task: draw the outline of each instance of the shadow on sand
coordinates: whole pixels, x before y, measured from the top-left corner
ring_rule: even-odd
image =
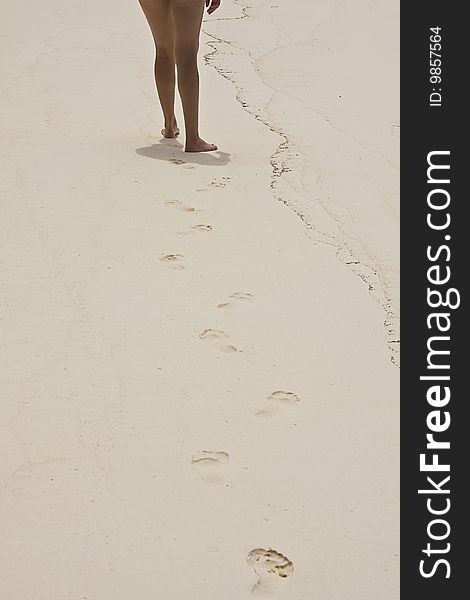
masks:
[[[183,145],[176,140],[163,138],[159,142],[150,146],[136,149],[136,153],[145,157],[164,161],[176,164],[181,164],[185,163],[212,166],[222,166],[227,165],[230,161],[230,154],[222,151],[218,151],[207,153],[186,153],[183,149]]]

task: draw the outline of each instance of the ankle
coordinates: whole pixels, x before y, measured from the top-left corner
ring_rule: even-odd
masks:
[[[187,143],[194,143],[200,141],[201,138],[200,137],[198,133],[192,134],[186,132],[185,138]]]
[[[174,129],[177,125],[176,117],[172,117],[171,119],[167,120],[165,119],[164,127],[167,129]]]

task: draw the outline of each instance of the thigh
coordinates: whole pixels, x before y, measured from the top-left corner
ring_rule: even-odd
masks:
[[[181,50],[188,50],[197,51],[199,44],[199,38],[205,3],[205,0],[171,0],[173,17],[175,44],[176,51]]]
[[[172,11],[172,0],[139,0],[140,4],[149,24],[157,48],[169,49],[174,47],[174,37]]]

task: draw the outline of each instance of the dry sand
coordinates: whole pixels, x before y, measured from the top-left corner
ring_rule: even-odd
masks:
[[[4,0],[0,12],[2,32],[2,218],[1,222],[2,298],[1,563],[0,598],[7,600],[246,600],[254,595],[289,600],[392,600],[398,597],[398,417],[397,314],[398,226],[397,215],[398,3],[337,0],[278,2],[223,0],[223,7],[204,24],[201,61],[203,134],[223,150],[211,155],[185,155],[174,141],[160,143],[161,122],[151,77],[152,43],[137,1]]]

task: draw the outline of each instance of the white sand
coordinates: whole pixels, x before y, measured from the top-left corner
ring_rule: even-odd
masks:
[[[230,0],[205,24],[201,62],[203,134],[224,151],[211,155],[186,155],[172,142],[159,144],[160,118],[151,77],[152,43],[137,1],[4,0],[1,10],[3,193],[0,249],[2,260],[2,462],[0,598],[15,600],[244,600],[256,595],[289,600],[398,598],[398,372],[396,365],[397,251],[397,5],[383,2],[306,0],[273,4],[252,0],[246,9]]]

